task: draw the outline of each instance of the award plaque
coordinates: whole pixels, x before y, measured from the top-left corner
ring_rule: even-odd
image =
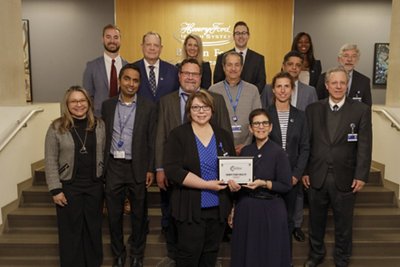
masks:
[[[234,180],[239,184],[246,184],[253,181],[253,157],[218,157],[219,161],[219,180],[226,183],[230,180]]]

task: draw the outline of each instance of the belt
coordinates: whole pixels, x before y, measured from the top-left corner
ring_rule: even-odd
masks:
[[[280,196],[279,194],[274,194],[258,192],[249,192],[247,195],[252,198],[262,199],[269,200],[277,198],[281,197]]]

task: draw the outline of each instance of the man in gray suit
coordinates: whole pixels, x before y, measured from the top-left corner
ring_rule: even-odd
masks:
[[[157,172],[156,175],[157,183],[160,189],[169,192],[172,190],[164,171],[163,166],[163,156],[164,146],[170,131],[186,122],[185,113],[185,104],[190,94],[200,90],[201,76],[201,66],[196,59],[184,59],[179,67],[179,78],[180,86],[179,90],[162,97],[159,103],[156,137],[156,143],[155,164]],[[208,92],[213,96],[215,111],[210,122],[219,126],[229,132],[231,132],[230,120],[224,99],[221,95],[214,93]],[[176,231],[171,216],[166,231],[166,240],[168,253],[166,258],[161,261],[157,266],[163,267],[174,266],[174,262],[176,249],[175,247],[176,241]],[[168,207],[164,207],[165,211],[169,213]]]
[[[101,107],[103,102],[110,97],[114,96],[118,93],[117,84],[117,80],[119,72],[123,66],[128,63],[119,55],[121,37],[120,30],[114,25],[109,24],[104,27],[102,40],[104,48],[104,54],[101,56],[87,63],[87,65],[83,75],[83,87],[86,89],[93,100],[94,112],[96,116],[101,116]]]

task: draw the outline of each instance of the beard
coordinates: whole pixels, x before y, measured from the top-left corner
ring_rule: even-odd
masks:
[[[110,48],[108,44],[104,44],[104,49],[108,52],[113,53],[117,53],[119,51],[120,47],[120,45],[115,45],[115,48]]]

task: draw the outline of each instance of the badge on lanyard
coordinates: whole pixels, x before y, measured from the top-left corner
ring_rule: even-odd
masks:
[[[242,130],[242,126],[240,125],[234,124],[236,125],[232,125],[232,132],[235,133],[241,133],[242,132],[241,128]]]
[[[125,159],[125,151],[114,151],[114,158],[119,159]]]
[[[355,125],[356,124],[352,123],[350,125],[351,131],[352,132],[347,135],[347,141],[350,142],[357,142],[358,140],[358,134],[356,133],[354,133]]]

